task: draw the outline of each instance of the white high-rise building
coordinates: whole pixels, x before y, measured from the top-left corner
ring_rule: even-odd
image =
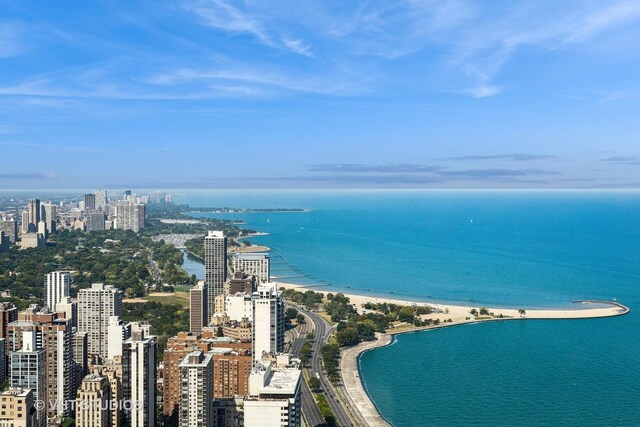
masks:
[[[252,331],[252,338],[254,361],[256,362],[262,359],[263,353],[277,353],[282,351],[284,347],[284,331],[285,327],[284,316],[284,302],[282,291],[277,291],[277,283],[268,283],[259,286],[252,296],[253,302]]]
[[[299,427],[301,423],[301,415],[300,392],[301,370],[296,363],[292,363],[288,355],[278,355],[277,364],[270,360],[261,361],[257,363],[250,375],[248,396],[244,399],[244,427]]]
[[[209,231],[207,236],[205,236],[204,246],[205,264],[205,282],[208,287],[208,313],[209,317],[216,313],[224,310],[224,286],[227,276],[227,239],[222,231]],[[222,297],[222,307],[216,305],[216,300],[221,301]]]
[[[122,356],[123,352],[124,343],[131,335],[131,323],[126,324],[117,316],[111,316],[109,320],[108,331],[108,353],[107,355],[108,359],[113,359],[117,356]]]
[[[123,395],[125,401],[135,402],[132,409],[126,412],[127,425],[134,427],[154,427],[156,414],[156,366],[157,336],[145,336],[144,331],[139,330],[132,333],[131,337],[126,340],[124,344],[122,361],[123,365]]]
[[[46,307],[52,312],[57,312],[57,304],[61,302],[64,297],[70,297],[70,285],[71,277],[69,271],[55,271],[45,275],[45,283]]]
[[[255,276],[259,283],[266,283],[270,282],[270,259],[267,253],[236,253],[232,255],[232,263],[234,272],[243,272],[251,276]]]
[[[252,294],[237,293],[233,295],[227,295],[225,298],[225,311],[230,320],[240,322],[245,318],[250,321],[253,319],[253,299]]]
[[[105,285],[101,283],[93,283],[91,288],[83,289],[78,292],[78,332],[88,334],[88,350],[89,354],[100,356],[103,360],[107,358],[108,354],[108,331],[109,321],[111,316],[120,316],[122,304],[122,292],[111,285]]]
[[[180,427],[210,426],[214,424],[212,409],[213,397],[213,354],[196,350],[185,357],[179,366],[180,372],[180,394],[179,413],[178,418]]]

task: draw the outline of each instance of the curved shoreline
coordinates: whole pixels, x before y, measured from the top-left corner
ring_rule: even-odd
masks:
[[[569,310],[562,310],[560,314],[556,313],[556,317],[552,317],[557,310],[533,310],[534,317],[528,315],[516,317],[473,319],[462,321],[414,328],[397,331],[388,331],[384,333],[376,333],[376,341],[363,342],[353,347],[348,348],[342,351],[340,365],[343,383],[349,399],[353,405],[360,413],[360,419],[365,422],[364,426],[392,426],[389,422],[383,417],[367,390],[362,379],[360,371],[360,357],[366,352],[391,345],[395,342],[396,335],[471,324],[487,322],[514,320],[568,320],[587,319],[622,316],[628,314],[631,310],[627,307],[615,301],[589,300],[577,300],[572,302],[578,304],[606,304],[612,306],[608,308],[593,308]],[[578,316],[568,317],[566,311],[581,314]],[[599,311],[592,313],[584,313],[595,310]],[[550,313],[536,313],[546,311]]]

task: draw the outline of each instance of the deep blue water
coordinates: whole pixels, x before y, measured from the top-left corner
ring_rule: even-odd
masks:
[[[228,214],[214,216],[244,220],[249,227],[272,235],[253,239],[274,248],[273,275],[319,286],[318,290],[343,290],[457,302],[475,301],[480,305],[507,305],[521,307],[569,306],[572,299],[616,299],[636,310],[640,305],[640,192],[546,192],[380,191],[358,192],[247,191],[243,192],[190,192],[182,200],[194,206],[293,207],[313,209],[306,213]],[[360,363],[365,386],[384,417],[396,426],[440,425],[640,425],[640,319],[635,311],[626,316],[600,320],[507,322],[469,326],[399,336],[395,345],[363,354]]]

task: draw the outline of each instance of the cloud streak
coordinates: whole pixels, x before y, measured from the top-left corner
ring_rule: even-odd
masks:
[[[472,161],[495,160],[506,160],[522,162],[523,161],[528,161],[543,160],[556,159],[558,156],[550,155],[544,155],[521,153],[514,153],[512,154],[482,155],[473,155],[454,157],[449,157],[445,160],[462,161]]]
[[[616,156],[607,158],[599,160],[602,162],[610,163],[614,164],[623,165],[640,165],[640,158],[635,156]]]
[[[0,173],[0,180],[48,180],[58,178],[58,175],[50,173],[42,173],[20,172],[14,172],[12,173]]]

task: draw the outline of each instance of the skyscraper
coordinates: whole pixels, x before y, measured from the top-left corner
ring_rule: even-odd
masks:
[[[20,350],[11,352],[11,363],[10,386],[14,388],[18,387],[32,390],[36,401],[43,402],[47,402],[46,398],[45,363],[45,350],[36,348],[36,333],[32,331],[24,331],[22,338],[23,345]],[[46,407],[39,407],[37,410],[38,426],[46,426]]]
[[[0,221],[0,231],[3,231],[5,234],[5,236],[8,236],[11,243],[16,243],[18,235],[17,222],[12,219],[5,219]]]
[[[77,329],[78,310],[78,306],[77,302],[70,297],[65,295],[56,305],[56,312],[60,314],[63,318],[71,320],[70,327]]]
[[[124,343],[131,335],[131,323],[126,324],[117,316],[111,316],[109,321],[108,330],[108,359],[113,359],[118,356],[122,356],[123,353]]]
[[[84,208],[85,212],[96,209],[96,195],[94,194],[85,194],[84,197]]]
[[[281,291],[278,291],[275,283],[268,283],[259,286],[256,292],[252,295],[253,301],[253,317],[252,321],[253,349],[254,360],[257,362],[261,360],[263,353],[277,353],[282,351],[284,346],[284,302]]]
[[[212,418],[213,384],[213,369],[212,354],[196,350],[186,356],[180,365],[180,371],[181,381],[180,386],[179,427],[204,426],[213,425]]]
[[[0,302],[0,338],[7,338],[7,326],[11,323],[17,320],[18,316],[18,311],[17,307],[13,304],[9,302]]]
[[[108,201],[107,196],[107,191],[105,190],[98,190],[96,191],[95,192],[95,209],[96,209],[101,212],[106,213],[106,206]]]
[[[70,296],[70,281],[71,277],[69,272],[65,271],[55,271],[45,275],[45,290],[46,306],[50,311],[55,312],[57,311],[57,304],[61,302],[64,297]]]
[[[51,233],[56,233],[57,213],[57,206],[51,203],[42,204],[42,208],[41,221],[44,221],[48,232]]]
[[[205,282],[208,287],[208,313],[209,317],[215,313],[224,309],[224,286],[227,276],[227,239],[222,231],[209,231],[207,236],[205,236],[204,246],[205,262]],[[216,307],[216,300],[218,300],[218,307]],[[219,303],[222,298],[222,304]]]
[[[86,232],[101,231],[105,231],[105,214],[101,212],[95,210],[91,210],[86,213],[85,217],[86,221],[85,228]]]
[[[301,407],[300,394],[301,372],[299,367],[289,359],[288,355],[277,356],[277,364],[270,360],[258,362],[252,371],[249,381],[249,394],[244,401],[244,427],[299,427],[301,423]]]
[[[31,199],[28,206],[28,216],[29,222],[28,231],[33,232],[37,231],[37,225],[41,219],[41,208],[39,199]]]
[[[208,325],[208,288],[204,281],[199,281],[196,286],[190,290],[190,331],[195,334],[201,333],[202,327]]]
[[[107,358],[108,354],[108,330],[109,320],[111,316],[120,316],[122,304],[122,292],[111,285],[105,285],[101,283],[93,283],[91,288],[83,289],[78,292],[78,332],[86,332],[88,335],[88,348],[89,354],[100,356],[103,360]]]
[[[125,401],[136,402],[132,409],[124,414],[128,424],[132,427],[154,427],[156,414],[156,366],[157,336],[146,336],[143,330],[132,332],[131,337],[125,341],[122,360],[123,368],[123,396]]]
[[[30,226],[29,219],[29,211],[27,210],[28,211],[23,211],[21,214],[21,225],[20,230],[23,235],[29,232],[30,231],[29,224]]]
[[[75,425],[78,427],[106,427],[112,425],[111,412],[103,409],[108,409],[111,398],[111,391],[109,379],[105,377],[94,374],[90,374],[83,379],[78,390],[76,400],[76,410]]]
[[[37,305],[33,305],[23,312],[19,313],[18,320],[10,324],[7,331],[10,349],[14,352],[28,344],[23,341],[25,333],[34,333],[35,348],[44,350],[45,361],[45,378],[46,392],[43,401],[47,403],[46,410],[49,419],[60,421],[70,414],[71,408],[64,403],[73,397],[74,379],[74,371],[70,320],[60,318],[57,313],[42,312]]]
[[[127,202],[118,202],[115,206],[115,214],[116,218],[115,223],[115,228],[122,230],[131,230],[137,233],[145,226],[145,205],[141,204],[131,204]]]

